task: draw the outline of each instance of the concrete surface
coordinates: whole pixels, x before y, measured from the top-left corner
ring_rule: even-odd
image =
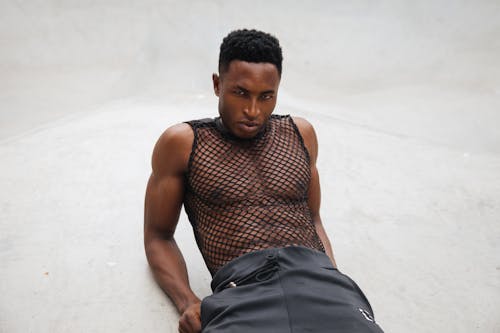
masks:
[[[142,248],[143,195],[150,168],[150,155],[157,137],[166,127],[184,120],[216,115],[216,100],[211,91],[210,75],[215,71],[219,42],[232,28],[254,27],[272,32],[282,40],[285,59],[283,81],[277,113],[302,115],[315,125],[320,144],[319,166],[323,193],[322,216],[341,269],[358,281],[372,302],[377,319],[387,332],[500,332],[500,130],[500,4],[496,1],[310,1],[190,1],[4,1],[0,5],[0,332],[176,332],[178,314],[151,278]],[[209,294],[209,275],[198,255],[186,216],[182,215],[177,236],[188,262],[192,287],[201,297]]]

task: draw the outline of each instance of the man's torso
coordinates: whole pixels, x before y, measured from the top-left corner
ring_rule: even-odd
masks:
[[[198,245],[208,267],[212,274],[229,261],[246,253],[267,248],[300,245],[324,251],[324,248],[315,230],[307,203],[307,192],[311,175],[309,157],[301,136],[291,117],[273,115],[262,132],[256,138],[249,140],[238,140],[217,124],[218,119],[214,119],[189,122],[194,132],[194,142],[185,179],[186,189],[184,200],[185,209],[193,226]]]

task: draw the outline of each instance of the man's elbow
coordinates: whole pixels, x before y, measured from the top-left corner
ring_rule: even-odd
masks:
[[[168,244],[168,243],[173,241],[173,234],[169,233],[163,233],[155,231],[150,228],[146,227],[144,231],[144,246],[147,258],[153,257],[155,253],[161,252]]]

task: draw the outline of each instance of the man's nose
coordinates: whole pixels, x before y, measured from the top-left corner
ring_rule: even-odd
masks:
[[[257,117],[260,113],[260,109],[258,104],[256,100],[251,100],[249,104],[244,108],[244,112],[245,114],[249,119],[253,119]]]

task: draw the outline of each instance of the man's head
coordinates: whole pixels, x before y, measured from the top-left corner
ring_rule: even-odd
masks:
[[[276,66],[280,77],[282,72],[282,51],[278,39],[267,33],[255,30],[242,29],[233,31],[224,38],[220,48],[218,70],[221,75],[229,68],[229,64],[234,60],[239,60],[254,63],[270,63]]]
[[[234,135],[241,138],[251,138],[258,134],[266,124],[275,106],[281,75],[282,55],[279,43],[275,37],[263,32],[247,29],[234,31],[225,37],[221,45],[219,59],[219,75],[213,74],[214,93],[219,97],[219,112],[224,126]]]

